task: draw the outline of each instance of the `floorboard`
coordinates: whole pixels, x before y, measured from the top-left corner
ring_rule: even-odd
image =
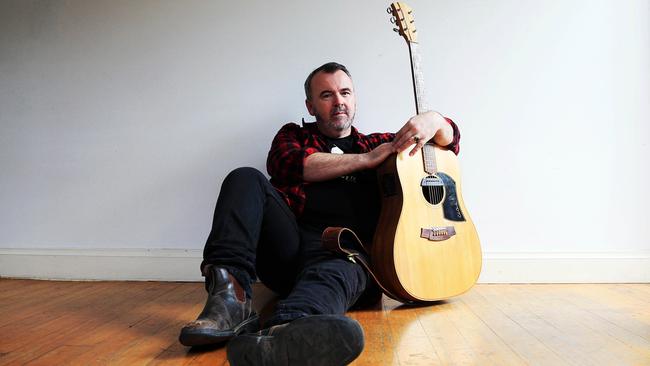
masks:
[[[481,284],[461,296],[426,306],[408,307],[386,297],[375,308],[353,311],[348,314],[362,324],[366,338],[366,348],[354,365],[650,365],[650,284],[529,284],[493,285]],[[195,318],[205,302],[205,291],[201,283],[137,282],[77,282],[0,279],[0,365],[227,365],[225,348],[190,349],[179,344],[177,338],[182,324]],[[259,285],[255,290],[257,308],[261,308],[273,295]]]

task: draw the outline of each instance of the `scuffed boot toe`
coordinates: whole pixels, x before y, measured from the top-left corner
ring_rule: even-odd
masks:
[[[259,328],[259,318],[252,308],[252,301],[246,296],[244,291],[239,284],[226,269],[212,266],[208,266],[205,271],[206,279],[206,287],[208,291],[208,298],[203,310],[196,320],[189,323],[183,327],[179,336],[179,342],[186,346],[201,346],[222,343],[242,333],[249,332],[256,332]]]

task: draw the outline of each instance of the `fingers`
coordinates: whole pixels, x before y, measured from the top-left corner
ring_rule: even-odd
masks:
[[[393,141],[393,145],[399,150],[404,150],[400,148],[404,145],[404,144],[409,143],[412,138],[415,134],[415,133],[409,130],[408,131],[398,132],[395,137]]]
[[[415,143],[415,145],[408,155],[413,156],[417,151],[423,147],[426,142],[434,136],[438,129],[436,120],[437,112],[426,112],[424,113],[410,118],[401,129],[397,132],[393,141],[393,145],[398,152],[404,151]]]
[[[415,142],[414,137],[417,137],[417,139],[421,139],[421,136],[418,135],[418,130],[408,122],[396,133],[395,139],[393,140],[393,144],[396,150],[401,152],[411,145]]]
[[[412,146],[415,142],[416,144],[422,141],[422,139],[414,132],[409,132],[404,135],[398,139],[397,138],[394,142],[394,146],[396,150],[396,151],[400,152],[405,150],[410,146]]]
[[[419,150],[424,146],[425,142],[424,140],[418,140],[418,141],[414,147],[409,153],[409,156],[412,156]]]
[[[426,132],[421,131],[416,126],[411,126],[408,128],[404,128],[397,133],[393,142],[395,149],[399,152],[403,151],[414,144],[416,144],[415,150],[421,148],[428,139],[425,135]],[[406,126],[404,127],[408,126],[408,122]]]

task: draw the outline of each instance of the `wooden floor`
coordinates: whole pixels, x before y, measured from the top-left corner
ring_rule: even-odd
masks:
[[[650,365],[650,284],[605,284],[601,285],[478,285],[464,295],[432,306],[408,308],[386,298],[377,309],[350,313],[362,324],[366,334],[366,348],[355,365]],[[199,283],[123,282],[62,282],[0,279],[0,365],[11,364],[50,365],[159,364],[183,365],[188,364],[225,365],[225,349],[191,350],[179,345],[177,338],[181,326],[199,313],[205,300],[203,285]]]

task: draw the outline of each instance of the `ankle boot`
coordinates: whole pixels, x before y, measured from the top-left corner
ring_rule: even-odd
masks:
[[[225,342],[237,335],[244,332],[256,332],[259,328],[259,318],[252,308],[252,300],[247,297],[243,289],[237,281],[226,269],[210,265],[203,270],[206,277],[206,288],[208,292],[208,297],[204,308],[195,321],[189,323],[182,328],[179,338],[180,343],[186,346],[198,346]]]
[[[314,315],[296,319],[289,323],[274,326],[256,333],[239,335],[229,342],[227,347],[227,357],[231,366],[342,366],[347,365],[360,355],[364,346],[364,335],[360,324],[354,320],[344,316],[334,315]]]

